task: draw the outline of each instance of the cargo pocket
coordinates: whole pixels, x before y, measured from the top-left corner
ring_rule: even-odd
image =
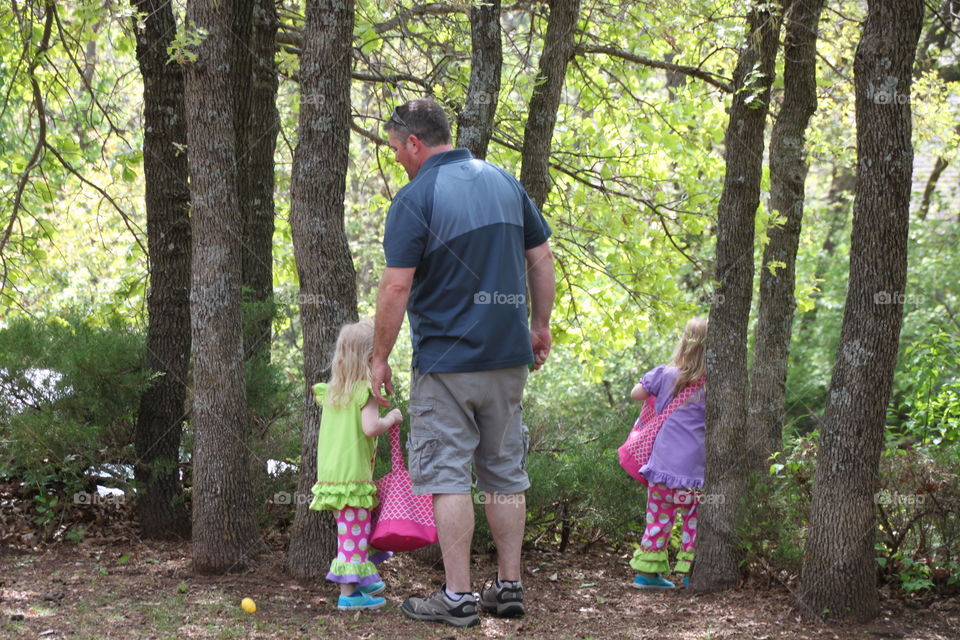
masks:
[[[408,409],[411,427],[407,443],[409,466],[409,473],[414,484],[419,485],[429,484],[437,476],[436,460],[439,443],[438,438],[431,423],[434,407],[431,403],[420,405],[410,405]]]

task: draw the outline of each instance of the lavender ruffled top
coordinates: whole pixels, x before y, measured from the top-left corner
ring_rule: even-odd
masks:
[[[702,388],[691,396],[687,404],[676,409],[663,424],[657,436],[648,463],[640,469],[640,473],[651,483],[661,483],[671,488],[694,488],[703,486],[705,466],[705,393]],[[655,408],[658,414],[662,413],[673,398],[672,391],[679,369],[668,365],[661,365],[648,372],[641,381],[645,390],[656,398]]]

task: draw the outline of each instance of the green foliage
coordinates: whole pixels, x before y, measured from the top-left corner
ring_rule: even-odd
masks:
[[[927,335],[908,345],[899,364],[898,371],[902,377],[898,415],[892,416],[892,423],[888,431],[889,437],[906,438],[921,445],[930,444],[936,446],[960,442],[960,338],[935,327],[928,330]]]
[[[50,507],[47,494],[66,495],[85,488],[85,469],[105,463],[119,464],[132,462],[132,437],[139,397],[150,376],[143,370],[144,344],[142,335],[111,319],[103,326],[78,314],[58,318],[16,319],[0,331],[0,466],[5,474],[22,477],[41,498],[37,506]],[[41,510],[42,518],[50,512]]]
[[[168,58],[168,62],[183,65],[196,62],[197,58],[196,52],[190,49],[200,46],[208,35],[207,30],[201,27],[197,27],[192,21],[188,21],[179,28],[167,50]]]
[[[798,575],[801,565],[806,537],[806,527],[812,496],[812,483],[819,432],[815,432],[793,439],[784,452],[778,452],[772,457],[768,476],[752,478],[747,500],[743,502],[743,519],[738,526],[738,538],[746,551],[748,562],[759,564],[762,571]]]
[[[640,408],[626,404],[626,397],[638,375],[627,373],[614,380],[599,384],[589,384],[576,377],[576,368],[564,367],[565,356],[561,351],[552,365],[532,374],[524,407],[524,420],[529,430],[530,449],[526,460],[531,486],[526,495],[528,517],[527,538],[539,543],[559,545],[562,549],[574,541],[595,542],[601,539],[618,540],[642,530],[645,510],[645,492],[643,487],[625,473],[619,465],[616,449],[624,442]]]

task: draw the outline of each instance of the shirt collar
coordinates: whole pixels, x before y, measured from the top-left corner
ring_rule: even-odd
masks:
[[[470,161],[473,157],[469,149],[465,148],[456,148],[452,150],[438,153],[431,156],[425,160],[418,171],[418,175],[436,166],[457,162]]]

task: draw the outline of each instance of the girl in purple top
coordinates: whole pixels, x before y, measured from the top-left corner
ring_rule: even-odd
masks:
[[[675,585],[660,575],[669,572],[668,545],[673,524],[678,510],[683,520],[681,550],[677,556],[675,572],[689,573],[694,554],[697,525],[697,489],[703,486],[705,462],[705,393],[702,387],[695,391],[685,404],[675,409],[663,423],[655,441],[648,463],[639,470],[648,482],[646,525],[641,544],[629,563],[638,572],[631,586],[641,589],[657,589],[671,588]],[[707,318],[698,317],[688,321],[669,365],[661,365],[648,372],[632,390],[631,397],[642,404],[652,394],[656,399],[656,412],[662,414],[673,398],[705,376],[705,355],[704,342],[707,330]]]

